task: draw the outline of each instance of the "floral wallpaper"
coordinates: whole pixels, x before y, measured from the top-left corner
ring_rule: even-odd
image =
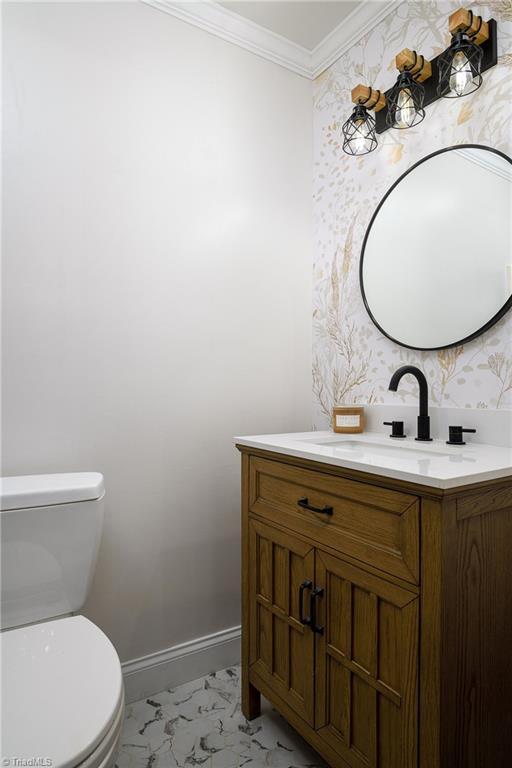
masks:
[[[388,131],[380,135],[377,151],[360,158],[347,156],[342,152],[339,125],[349,116],[351,107],[350,89],[360,82],[386,90],[395,80],[394,55],[407,46],[431,59],[449,44],[448,16],[461,2],[403,2],[315,81],[314,137],[315,147],[314,199],[316,234],[314,271],[313,324],[313,376],[315,428],[326,428],[333,404],[396,402],[397,395],[387,391],[390,375],[401,364],[412,363],[424,369],[434,405],[449,407],[512,409],[512,311],[483,336],[461,347],[435,352],[418,352],[395,345],[380,333],[368,317],[360,295],[358,269],[362,241],[372,213],[386,190],[404,171],[422,157],[438,149],[463,142],[490,145],[512,156],[512,0],[497,0],[486,3],[475,1],[468,6],[486,19],[495,18],[498,23],[499,64],[484,74],[484,83],[477,92],[461,99],[442,99],[427,107],[426,119],[418,126],[406,131]],[[412,376],[401,381],[399,396],[405,404],[417,402],[417,390]]]

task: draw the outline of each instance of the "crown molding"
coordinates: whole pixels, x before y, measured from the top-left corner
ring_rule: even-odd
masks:
[[[204,0],[200,2],[172,2],[172,0],[139,0],[145,4],[178,18],[268,60],[311,80],[316,78],[383,19],[400,5],[403,0],[385,0],[379,3],[379,10],[375,11],[376,1],[365,0],[311,51],[225,8],[212,0]]]
[[[311,51],[310,74],[312,79],[317,77],[333,64],[365,35],[381,22],[385,17],[396,10],[403,0],[387,0],[376,2],[369,0],[364,0]],[[379,6],[377,11],[375,5]]]
[[[307,78],[311,78],[311,51],[233,12],[214,2],[209,1],[199,2],[173,2],[169,0],[140,0],[144,3],[206,31]]]

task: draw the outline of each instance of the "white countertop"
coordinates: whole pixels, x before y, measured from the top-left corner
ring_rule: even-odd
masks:
[[[329,431],[316,431],[312,432],[235,437],[236,444],[310,460],[442,489],[447,489],[488,480],[512,476],[512,448],[468,442],[463,446],[452,446],[443,441],[419,442],[410,437],[403,440],[390,438],[380,433],[367,433],[348,435],[339,434]]]

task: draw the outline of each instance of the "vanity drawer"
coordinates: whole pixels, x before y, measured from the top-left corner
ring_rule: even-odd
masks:
[[[249,512],[285,526],[314,540],[412,583],[419,583],[419,501],[416,496],[334,476],[318,471],[304,469],[276,461],[250,457],[250,489]]]

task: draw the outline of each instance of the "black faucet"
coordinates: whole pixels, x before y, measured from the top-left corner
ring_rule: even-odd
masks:
[[[419,415],[417,421],[417,441],[431,441],[430,432],[430,418],[428,414],[428,386],[426,378],[422,371],[415,366],[410,365],[406,365],[399,368],[393,375],[389,384],[389,390],[396,392],[400,381],[403,376],[407,374],[412,374],[417,379],[419,387]]]

